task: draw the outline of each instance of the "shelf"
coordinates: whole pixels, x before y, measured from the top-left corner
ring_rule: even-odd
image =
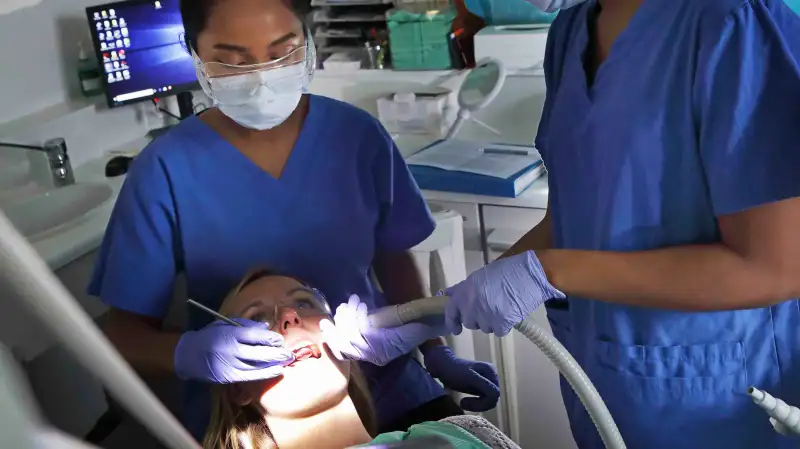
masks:
[[[323,39],[358,39],[362,38],[362,33],[358,30],[338,30],[326,28],[319,28],[315,33],[314,38],[317,42]]]
[[[356,14],[336,16],[328,16],[327,11],[314,11],[313,18],[314,23],[352,23],[375,22],[386,22],[386,17],[385,13],[377,14]]]
[[[393,0],[351,0],[337,1],[315,0],[311,0],[310,5],[313,7],[332,7],[355,6],[366,6],[389,5],[393,4]]]
[[[343,52],[364,51],[364,48],[360,46],[326,46],[322,47],[317,47],[317,54],[330,54],[334,53]]]

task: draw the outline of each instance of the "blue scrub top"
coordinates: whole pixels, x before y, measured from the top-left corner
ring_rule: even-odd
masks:
[[[593,0],[561,12],[550,30],[545,63],[547,96],[536,142],[549,172],[551,213],[556,247],[589,250],[638,251],[681,245],[720,242],[717,217],[800,196],[800,18],[779,0],[645,0],[589,86],[583,62],[589,39],[588,25],[597,5]],[[800,307],[795,299],[768,308],[711,313],[689,313],[624,306],[570,296],[567,301],[547,304],[554,331],[584,368],[607,403],[629,448],[738,449],[798,447],[773,431],[767,417],[745,394],[748,386],[758,386],[791,403],[800,404]],[[562,386],[574,436],[581,449],[603,448],[589,417],[568,386]]]
[[[89,293],[100,297],[109,306],[147,316],[164,318],[172,302],[174,281],[179,272],[186,275],[189,297],[216,310],[228,291],[253,267],[267,267],[304,279],[323,292],[333,308],[355,293],[371,308],[387,305],[368,274],[376,252],[409,250],[429,236],[436,225],[394,142],[381,125],[365,111],[335,100],[311,95],[309,112],[280,180],[263,171],[197,117],[189,118],[146,148],[134,161],[120,194],[99,253]],[[385,424],[444,393],[443,389],[411,355],[397,359],[384,367],[362,364],[372,391],[380,424]],[[210,412],[210,394],[205,384],[186,382],[184,423],[198,439],[203,436]],[[197,329],[211,322],[209,315],[189,308],[188,330]]]

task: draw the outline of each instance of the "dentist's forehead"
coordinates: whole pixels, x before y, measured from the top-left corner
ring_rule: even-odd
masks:
[[[205,37],[215,41],[222,40],[235,44],[250,46],[266,47],[290,33],[302,32],[302,23],[289,6],[280,0],[226,0],[216,2],[206,22],[204,33]]]

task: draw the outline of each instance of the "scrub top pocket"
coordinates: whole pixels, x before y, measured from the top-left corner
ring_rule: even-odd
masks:
[[[727,436],[720,441],[745,443],[748,437],[747,429],[757,424],[757,408],[751,404],[746,395],[747,380],[745,347],[742,342],[723,342],[710,344],[663,346],[623,345],[606,341],[597,341],[595,349],[596,361],[589,374],[614,417],[629,447],[666,448],[715,447],[701,441],[712,431]],[[674,437],[652,441],[653,429],[669,429],[675,432]],[[735,447],[757,447],[745,445]]]

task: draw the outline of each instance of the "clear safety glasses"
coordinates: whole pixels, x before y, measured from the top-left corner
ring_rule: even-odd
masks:
[[[287,49],[286,54],[277,59],[262,63],[246,65],[234,65],[218,62],[203,62],[192,48],[191,52],[195,63],[198,79],[203,89],[212,99],[220,101],[229,94],[242,95],[253,95],[263,87],[269,92],[276,94],[292,92],[305,89],[309,85],[315,71],[317,62],[315,45],[309,31],[305,30],[305,42],[301,46]]]
[[[268,325],[270,330],[276,331],[280,324],[281,312],[287,309],[291,309],[301,318],[319,318],[330,317],[332,313],[329,305],[322,293],[315,289],[312,289],[314,294],[310,294],[306,297],[298,297],[290,300],[263,307],[255,314],[250,319],[254,321],[264,322]]]

